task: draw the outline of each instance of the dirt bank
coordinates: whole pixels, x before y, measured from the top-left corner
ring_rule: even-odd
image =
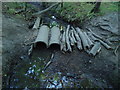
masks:
[[[29,46],[25,46],[24,44],[26,41],[30,41],[31,40],[30,38],[32,37],[33,31],[28,29],[28,22],[27,22],[23,19],[16,18],[13,16],[8,15],[4,14],[2,16],[2,34],[3,50],[3,54],[2,52],[3,57],[2,62],[3,60],[3,69],[8,69],[10,68],[6,68],[6,65],[8,65],[12,63],[12,61],[14,65],[19,59],[20,61],[20,57],[23,55],[26,55],[27,53],[27,49],[28,51]],[[7,61],[7,64],[6,63]],[[4,67],[5,65],[5,68]]]

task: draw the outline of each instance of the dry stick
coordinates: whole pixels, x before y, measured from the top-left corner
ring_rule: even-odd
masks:
[[[53,61],[54,57],[54,52],[51,56],[50,61],[48,61],[48,62],[43,69],[42,72],[44,72],[47,68]]]
[[[107,49],[112,49],[109,45],[101,40],[99,40],[102,45]]]
[[[95,37],[107,43],[107,44],[111,44],[111,42],[109,41],[104,40],[102,37],[96,34],[89,28],[87,28]]]
[[[37,18],[33,27],[33,29],[38,29],[40,25],[40,17],[37,17]]]
[[[28,51],[28,56],[30,56],[32,52],[33,48],[33,45],[31,45],[29,50]]]
[[[117,51],[120,46],[120,44],[115,48],[114,53],[116,57],[117,55]]]
[[[25,11],[25,9],[21,9],[17,11],[15,11],[15,14],[19,14]]]
[[[118,34],[110,30],[105,28],[106,25],[100,25],[99,27],[103,30],[107,31],[115,35],[119,35]],[[108,26],[112,29],[113,29],[108,23],[107,26]]]
[[[74,41],[72,37],[72,33],[70,29],[69,33],[69,37],[71,46],[74,46]]]
[[[72,27],[75,37],[77,41],[76,40],[77,44],[77,48],[80,50],[84,49],[82,47],[82,45],[81,40],[78,34],[73,27]]]
[[[66,31],[66,35],[65,35],[67,47],[67,51],[70,51],[71,53],[72,49],[70,45],[69,37],[69,33],[70,25],[68,25]]]
[[[46,9],[43,10],[33,14],[34,15],[39,15],[44,13],[48,11],[54,7],[55,6],[61,3],[56,3],[52,5]]]
[[[63,33],[62,39],[63,47],[63,51],[67,52],[65,51],[67,51],[66,47],[66,43],[65,34],[65,30]]]
[[[92,48],[89,53],[90,55],[95,56],[101,49],[100,42],[96,42],[94,46]]]
[[[86,32],[84,32],[84,34],[86,37],[88,41],[89,46],[92,47],[93,46],[93,42],[91,41]]]
[[[90,46],[89,45],[86,37],[82,31],[81,32],[80,28],[76,28],[76,30],[78,33],[82,41],[82,42],[84,49],[85,50],[89,49]]]
[[[99,41],[106,49],[111,49],[111,47],[106,43],[101,40],[96,38],[97,37],[94,37],[92,33],[90,34],[89,32],[90,37],[95,41]]]
[[[75,44],[77,42],[75,38],[73,30],[71,30],[71,36]]]
[[[61,32],[60,37],[60,46],[61,52],[63,49],[63,44],[62,40],[63,34]]]
[[[96,34],[89,28],[87,28],[95,37],[102,40],[103,38]]]
[[[87,33],[90,38],[92,42],[95,42],[97,39],[93,36],[91,32],[87,32]]]

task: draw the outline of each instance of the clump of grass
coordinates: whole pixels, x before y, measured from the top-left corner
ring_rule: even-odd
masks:
[[[26,6],[26,2],[4,2],[2,8],[3,12],[8,13],[6,14],[14,15],[19,18],[23,18],[25,15],[26,13],[27,16],[31,16],[32,15],[32,11],[35,10],[35,9],[36,8],[31,5],[27,3],[27,8]],[[15,14],[16,12],[23,9],[24,11],[26,7],[26,11],[18,14]]]
[[[69,22],[77,22],[81,23],[86,20],[93,18],[95,16],[103,15],[110,12],[114,12],[118,10],[118,6],[117,4],[119,3],[106,2],[102,2],[100,8],[100,12],[98,13],[90,13],[90,12],[94,6],[94,4],[83,2],[72,3],[70,2],[65,2],[64,4],[63,2],[63,7],[59,6],[56,10],[56,11],[63,19],[68,21]]]

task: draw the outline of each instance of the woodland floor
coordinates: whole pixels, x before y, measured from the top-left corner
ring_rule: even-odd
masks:
[[[108,50],[103,47],[102,48],[102,49],[98,55],[94,57],[89,56],[86,52],[82,51],[80,51],[75,48],[74,49],[72,53],[67,53],[63,54],[61,51],[57,50],[55,50],[55,54],[53,62],[47,69],[48,72],[49,70],[51,74],[58,72],[60,72],[64,74],[65,75],[69,73],[72,75],[75,74],[80,74],[78,75],[84,74],[88,75],[93,78],[97,78],[103,80],[104,80],[110,85],[117,87],[118,75],[118,53],[119,53],[118,51],[115,57],[114,52],[114,50]],[[2,33],[3,51],[3,74],[5,73],[9,74],[10,72],[10,65],[15,66],[18,61],[21,61],[20,57],[22,56],[26,56],[29,48],[29,46],[24,45],[25,41],[28,42],[32,41],[34,39],[32,39],[35,35],[36,32],[32,30],[28,29],[28,22],[24,21],[26,20],[19,19],[9,15],[3,14],[2,19]],[[114,28],[118,29],[118,13],[113,13],[100,17],[95,18],[86,23],[85,23],[83,28],[87,27],[86,26],[91,28],[95,32],[100,35],[100,33],[103,33],[104,31],[102,31],[98,28],[90,25],[91,21],[92,23],[100,21],[100,18],[108,18],[110,23],[112,24]],[[112,46],[115,47],[119,44],[113,42]],[[105,33],[106,34],[110,36],[111,35],[110,33],[105,31]],[[118,33],[119,33],[117,29],[116,31]]]

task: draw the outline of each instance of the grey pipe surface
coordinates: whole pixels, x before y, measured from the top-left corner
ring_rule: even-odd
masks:
[[[44,43],[48,48],[48,42],[49,30],[50,30],[48,26],[44,25],[42,25],[39,30],[37,37],[34,43],[35,43],[35,44],[39,42]]]
[[[60,29],[58,27],[54,26],[50,29],[50,36],[49,45],[50,47],[53,43],[54,44],[60,45]]]

